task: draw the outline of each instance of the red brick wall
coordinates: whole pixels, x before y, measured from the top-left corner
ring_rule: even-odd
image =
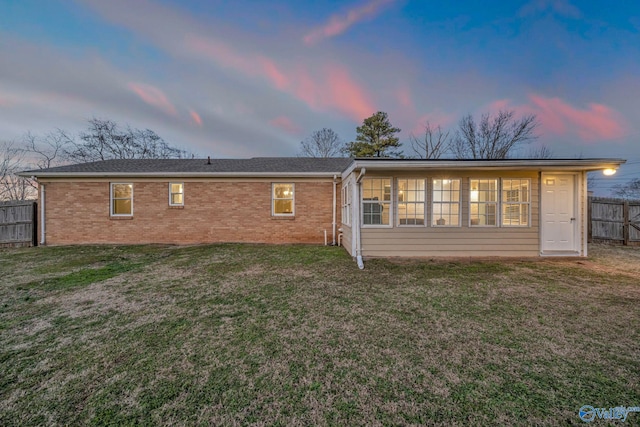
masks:
[[[279,180],[273,182],[295,182],[295,217],[272,217],[271,212],[271,181],[236,182],[228,181],[216,181],[184,182],[184,208],[168,207],[168,181],[158,182],[120,179],[112,182],[134,182],[134,197],[133,218],[110,218],[109,181],[97,182],[82,182],[60,181],[44,182],[46,197],[46,245],[104,243],[166,243],[185,244],[219,242],[294,243],[324,243],[324,229],[331,243],[332,223],[332,180],[320,181]],[[336,222],[340,224],[340,210],[338,205]],[[337,197],[339,203],[339,187]]]

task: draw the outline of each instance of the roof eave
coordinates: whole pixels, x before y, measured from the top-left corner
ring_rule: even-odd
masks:
[[[587,159],[565,160],[552,159],[544,160],[513,160],[466,161],[464,160],[438,161],[431,162],[423,160],[409,161],[403,160],[399,161],[389,160],[355,160],[343,173],[343,179],[354,171],[364,168],[371,170],[396,170],[400,169],[411,170],[445,169],[452,170],[552,170],[593,171],[607,169],[617,169],[627,161],[623,159]]]
[[[23,177],[50,178],[226,178],[294,178],[298,177],[313,178],[332,178],[336,175],[339,176],[343,173],[341,171],[331,172],[217,172],[122,172],[51,172],[39,173],[36,171],[19,172],[17,175]]]

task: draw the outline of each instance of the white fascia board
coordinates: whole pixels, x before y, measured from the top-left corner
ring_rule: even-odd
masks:
[[[438,169],[461,170],[561,170],[584,171],[599,170],[611,168],[616,169],[627,161],[623,159],[590,159],[560,160],[556,159],[538,160],[515,160],[470,161],[458,160],[445,161],[412,160],[381,160],[377,161],[355,160],[343,174],[343,178],[355,170],[363,168],[370,170],[393,170]]]

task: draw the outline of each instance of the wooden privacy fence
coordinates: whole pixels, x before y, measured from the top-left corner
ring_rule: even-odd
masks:
[[[17,246],[37,246],[37,203],[34,201],[10,201],[8,202],[0,202],[0,247]]]
[[[595,197],[589,197],[588,209],[589,219],[588,225],[589,233],[589,242],[611,242],[620,243],[624,245],[640,245],[640,200],[630,200]]]

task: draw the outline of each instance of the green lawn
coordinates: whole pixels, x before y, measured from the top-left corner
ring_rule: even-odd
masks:
[[[582,424],[577,411],[585,403],[595,407],[640,406],[640,248],[592,247],[593,258],[585,260],[369,260],[362,272],[342,248],[303,246],[215,245],[186,247],[156,246],[91,246],[0,250],[0,425],[156,424],[201,425],[531,425]],[[624,425],[640,425],[640,414],[631,413]]]

